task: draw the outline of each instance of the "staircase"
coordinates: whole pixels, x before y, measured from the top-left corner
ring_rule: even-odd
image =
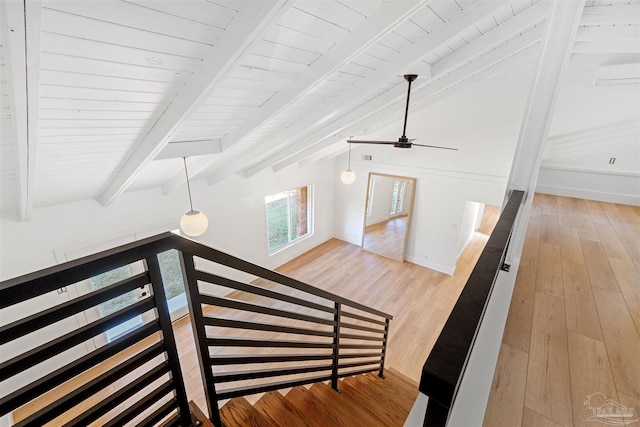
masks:
[[[219,410],[223,424],[227,427],[302,427],[379,426],[390,427],[403,425],[418,394],[418,385],[410,379],[388,367],[385,371],[385,379],[379,378],[375,373],[371,373],[348,377],[339,382],[339,394],[326,383],[316,383],[307,388],[303,386],[294,387],[284,394],[278,391],[271,391],[264,394],[253,406],[243,397],[231,399]]]
[[[134,263],[142,263],[145,271],[117,282],[33,313],[17,314],[11,323],[0,325],[0,345],[8,344],[21,352],[0,363],[0,417],[38,402],[17,425],[38,426],[51,422],[57,425],[84,426],[94,423],[115,426],[133,422],[140,426],[161,425],[206,425],[200,415],[198,424],[191,418],[201,412],[188,402],[178,351],[166,299],[158,255],[170,249],[178,250],[208,415],[213,426],[402,426],[418,393],[417,385],[396,372],[384,370],[391,315],[173,234],[166,233],[0,283],[0,309],[11,308],[13,313],[22,313],[25,302],[71,286],[92,277]],[[150,290],[113,313],[85,324],[76,322],[77,314],[148,285]],[[139,316],[143,324],[100,346],[94,342],[114,327]],[[46,361],[52,369],[30,379],[21,374]],[[265,393],[253,407],[242,397]],[[31,333],[39,333],[37,340],[31,335],[35,348],[23,345]],[[53,330],[50,326],[64,320],[70,326]],[[248,284],[234,279],[248,275],[256,278]],[[70,357],[56,358],[60,353],[74,350]],[[220,413],[219,404],[231,398]],[[78,381],[74,387],[67,387],[68,380]],[[107,369],[94,368],[111,363]],[[290,390],[285,396],[280,390]]]

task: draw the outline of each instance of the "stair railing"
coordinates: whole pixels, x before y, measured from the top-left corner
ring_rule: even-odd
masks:
[[[219,414],[219,402],[227,399],[318,382],[329,381],[334,389],[338,391],[338,378],[376,371],[383,378],[389,326],[391,315],[199,244],[188,242],[182,246],[181,260],[186,280],[190,285],[187,297],[210,418],[218,426],[222,425]],[[212,270],[210,262],[260,278],[249,283],[209,272],[195,264],[207,265],[206,270]]]
[[[29,402],[39,407],[24,419],[17,422],[16,426],[41,426],[51,421],[63,425],[55,419],[71,409],[77,413],[67,417],[64,425],[85,426],[97,420],[104,426],[121,425],[132,421],[145,426],[162,422],[168,425],[191,425],[189,408],[161,277],[157,254],[171,248],[173,242],[161,236],[148,239],[0,283],[0,308],[3,312],[3,323],[0,327],[0,345],[3,349],[0,361],[0,417],[10,413]],[[145,272],[52,306],[49,301],[77,283],[105,272],[140,261],[145,265]],[[75,317],[121,295],[133,292],[150,284],[150,293],[106,316],[79,327]],[[147,319],[142,324],[102,346],[92,345],[95,339],[114,327],[139,316]],[[37,403],[44,397],[49,403],[45,406]],[[44,308],[31,314],[33,306]],[[112,365],[107,369],[100,368],[108,363]]]
[[[137,425],[191,425],[188,403],[157,255],[173,248],[179,253],[209,415],[215,425],[221,426],[218,402],[230,398],[328,380],[336,391],[339,378],[375,371],[383,378],[390,315],[176,235],[166,233],[156,236],[0,283],[0,308],[4,310],[0,333],[3,352],[0,361],[0,417],[46,396],[48,401],[15,425],[24,426],[42,425],[63,415],[72,418],[63,425],[86,425],[97,420],[106,425],[120,425],[132,422]],[[53,306],[46,302],[47,296],[95,276],[142,260],[144,272]],[[106,316],[79,326],[73,318],[106,302],[148,285],[150,293]],[[89,344],[115,326],[141,315],[145,321],[110,342],[93,347]],[[27,305],[32,312],[34,298],[46,305],[36,313],[21,313]],[[243,350],[243,354],[228,354],[227,349]],[[32,345],[35,336],[42,341]],[[288,354],[280,354],[281,349],[288,349]]]

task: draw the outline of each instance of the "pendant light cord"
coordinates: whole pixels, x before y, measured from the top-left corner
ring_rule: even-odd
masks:
[[[189,179],[187,168],[186,159],[186,157],[183,157],[183,159],[185,170],[186,179],[188,190],[189,199],[190,205],[190,210],[193,212],[192,198],[191,193]]]
[[[351,144],[349,144],[348,162],[348,170],[351,170],[350,166],[351,150]]]

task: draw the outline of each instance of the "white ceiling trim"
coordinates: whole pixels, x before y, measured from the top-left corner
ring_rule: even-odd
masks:
[[[389,2],[384,4],[373,13],[357,27],[310,66],[299,78],[272,97],[252,116],[222,138],[222,147],[223,151],[232,146],[287,107],[292,103],[314,89],[317,84],[323,82],[327,77],[391,31],[398,24],[427,5],[421,0],[412,0],[399,2]],[[168,194],[186,182],[183,174],[177,174],[162,186],[163,194]],[[193,167],[192,173],[195,177],[214,162],[197,162]]]
[[[18,147],[18,181],[19,198],[18,216],[23,221],[29,221],[33,207],[35,172],[35,162],[37,146],[37,130],[40,44],[40,1],[23,2],[19,1],[3,1],[0,9],[4,18],[2,22],[4,38],[8,42],[5,47],[7,62],[7,73],[8,87],[16,147]],[[29,16],[28,24],[25,28],[25,15]]]
[[[251,1],[247,0],[238,3],[238,13],[216,44],[204,59],[200,69],[171,103],[141,142],[139,146],[104,190],[99,201],[105,206],[111,204],[133,181],[140,173],[167,145],[171,137],[194,109],[207,99],[217,84],[232,67],[248,53],[248,49],[265,27],[283,14],[292,5],[292,1],[282,0],[271,2]]]
[[[271,140],[264,143],[251,152],[254,164],[248,168],[243,170],[245,177],[251,176],[263,169],[271,166],[282,159],[285,152],[290,155],[305,149],[313,138],[308,137],[310,132],[326,125],[327,121],[334,120],[343,116],[345,106],[367,93],[369,89],[387,81],[389,76],[406,71],[410,65],[418,62],[427,54],[480,20],[496,11],[504,3],[492,1],[488,2],[477,2],[453,18],[444,25],[407,49],[391,61],[385,64],[369,76],[358,83],[353,85],[339,97],[319,110],[306,116],[277,136],[277,140]],[[215,175],[209,182],[215,182],[221,176],[230,174],[242,169],[242,165],[252,161],[245,156]]]

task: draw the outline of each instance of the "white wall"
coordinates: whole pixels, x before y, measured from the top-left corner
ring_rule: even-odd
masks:
[[[599,66],[640,62],[640,56],[632,54],[618,54],[614,55],[574,54],[571,58],[563,85],[560,91],[536,190],[544,193],[621,203],[640,205],[640,84],[611,85],[593,85],[593,79]],[[609,164],[610,158],[615,158],[615,163]]]
[[[608,202],[635,205],[640,206],[640,173],[606,172],[584,169],[576,169],[565,167],[543,166],[540,170],[535,192],[555,195]]]
[[[214,186],[207,186],[203,180],[191,183],[195,208],[202,211],[209,217],[209,230],[195,240],[269,268],[280,265],[331,237],[333,232],[333,212],[334,162],[325,161],[303,168],[292,166],[277,173],[266,170],[249,179],[232,176]],[[149,229],[168,230],[178,228],[179,219],[188,208],[187,188],[181,188],[164,197],[158,189],[125,193],[106,209],[93,200],[89,200],[50,207],[34,209],[31,222],[21,222],[3,217],[0,221],[0,278],[7,279],[57,264],[53,250],[103,239],[110,240],[119,235],[145,231]],[[270,256],[267,252],[265,201],[266,195],[312,183],[315,210],[314,221],[314,235],[298,244]]]
[[[366,182],[368,173],[372,171],[416,178],[414,202],[405,255],[406,260],[449,274],[453,274],[458,254],[458,243],[466,202],[471,199],[490,204],[500,205],[505,191],[506,177],[491,177],[450,173],[419,168],[370,162],[354,161],[352,156],[352,168],[357,175],[356,182],[351,185],[343,185],[336,176],[336,208],[334,221],[336,237],[357,245],[361,243],[363,221],[366,197]]]
[[[478,228],[479,224],[478,220],[479,218],[479,212],[483,211],[484,204],[471,201],[466,201],[460,225],[460,232],[457,246],[458,256],[460,255],[473,236],[474,232]],[[481,221],[481,214],[480,219]]]

